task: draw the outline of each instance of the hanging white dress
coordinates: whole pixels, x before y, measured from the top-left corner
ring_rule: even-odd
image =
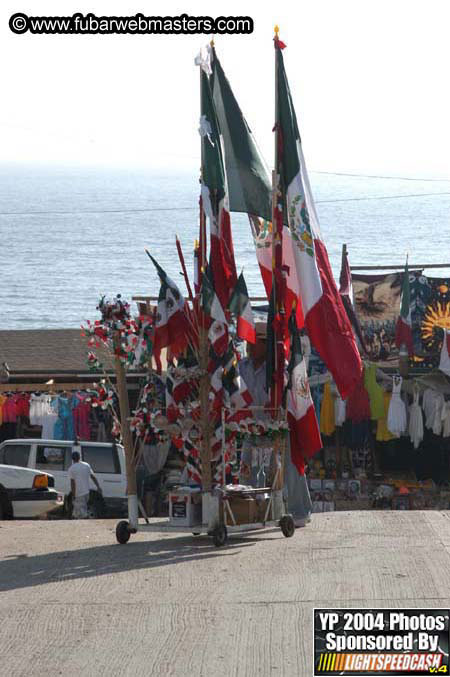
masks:
[[[414,393],[413,401],[409,409],[409,426],[408,430],[411,441],[413,443],[414,449],[417,449],[423,439],[424,433],[422,409],[419,404],[419,390]]]
[[[424,394],[423,401],[423,408],[425,416],[425,426],[433,431],[434,434],[440,435],[442,431],[442,411],[444,404],[444,397],[442,393],[432,389],[427,389]]]
[[[36,395],[32,394],[30,400],[30,408],[29,419],[31,425],[37,425],[42,426],[43,421],[43,417],[50,411],[50,395]]]
[[[434,404],[435,396],[435,392],[431,388],[427,388],[424,393],[422,404],[425,417],[425,426],[430,429],[433,427],[434,413],[435,406]]]
[[[398,376],[393,376],[393,384],[392,395],[389,406],[387,422],[388,430],[394,435],[398,437],[406,430],[407,426],[406,408],[404,403],[401,398],[401,391],[402,377]]]
[[[346,401],[341,398],[339,394],[335,399],[335,425],[339,427],[343,425],[346,419]]]

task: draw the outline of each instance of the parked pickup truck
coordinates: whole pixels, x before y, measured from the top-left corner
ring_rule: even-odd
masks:
[[[108,515],[123,515],[127,509],[125,460],[124,449],[120,444],[61,440],[49,440],[37,438],[8,439],[0,444],[0,464],[7,464],[29,468],[49,473],[54,476],[56,490],[64,496],[64,504],[66,515],[71,516],[71,489],[68,470],[72,463],[72,452],[76,450],[80,453],[82,460],[89,463],[99,482],[102,492],[101,497],[91,480],[88,514],[92,519]]]
[[[44,515],[62,506],[62,498],[54,488],[54,478],[49,474],[26,468],[0,464],[0,520],[17,518],[17,519],[37,517]]]

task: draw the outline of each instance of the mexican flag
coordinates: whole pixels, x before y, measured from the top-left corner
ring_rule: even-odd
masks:
[[[248,406],[252,403],[252,398],[245,382],[240,375],[239,370],[239,366],[236,352],[232,341],[230,341],[223,360],[224,367],[222,377],[222,384],[232,411],[231,412],[232,420],[236,421],[249,416]]]
[[[310,458],[323,447],[318,424],[310,391],[305,361],[301,347],[301,341],[294,316],[292,313],[289,323],[291,338],[291,354],[288,367],[289,379],[287,389],[286,407],[290,433],[290,449],[292,461],[300,474],[304,475],[305,460]]]
[[[222,142],[208,77],[203,67],[201,67],[201,110],[200,127],[202,159],[201,198],[204,212],[208,218],[210,226],[210,264],[217,295],[223,307],[227,305],[237,279],[231,228],[230,211],[228,203],[228,192],[223,159]]]
[[[249,219],[258,262],[263,282],[268,299],[270,299],[273,279],[272,264],[272,223],[253,215],[249,215]],[[288,227],[283,225],[282,252],[283,263],[287,269],[286,278],[286,312],[289,313],[291,308],[296,304],[297,320],[297,324],[300,329],[304,324],[300,295],[300,286],[294,256],[294,250],[291,233]]]
[[[255,343],[256,339],[254,319],[252,310],[243,273],[241,273],[232,294],[229,304],[229,310],[237,317],[237,335],[238,337],[251,343]]]
[[[223,355],[228,345],[228,325],[223,308],[213,286],[211,278],[211,268],[209,265],[206,273],[202,275],[201,296],[201,307],[206,316],[211,320],[208,332],[208,337],[216,355]]]
[[[225,164],[229,194],[230,210],[248,214],[258,262],[267,297],[270,298],[272,283],[272,191],[270,175],[266,164],[259,150],[250,128],[240,108],[214,49],[212,49],[211,67],[212,71],[210,82],[218,120],[223,140]],[[286,304],[288,314],[294,302],[297,301],[297,325],[302,326],[301,304],[299,300],[299,286],[296,269],[294,264],[292,240],[289,230],[285,224],[283,231],[283,261],[288,268],[287,277]]]
[[[211,51],[211,64],[212,74],[210,79],[211,89],[225,149],[225,163],[229,194],[230,210],[234,211],[257,215],[269,221],[271,220],[272,205],[272,193],[270,177],[267,167],[258,149],[250,128],[244,117],[215,51],[214,47]]]
[[[155,326],[154,347],[155,352],[159,353],[163,347],[169,347],[172,353],[176,355],[182,352],[188,346],[189,329],[189,325],[185,310],[185,302],[183,297],[177,286],[146,249],[146,252],[156,268],[161,284],[158,300],[157,313]]]
[[[277,80],[276,103],[277,164],[283,203],[293,243],[295,267],[297,272],[302,307],[305,324],[311,342],[326,364],[333,376],[342,398],[346,399],[359,381],[362,370],[361,360],[347,315],[333,277],[325,244],[322,237],[308,177],[294,107],[284,66],[281,42],[275,40]]]
[[[404,274],[403,277],[400,314],[397,321],[396,328],[395,341],[398,348],[400,349],[403,344],[406,347],[410,356],[414,354],[412,332],[412,324],[410,302],[410,287],[408,265],[408,261],[406,261]]]

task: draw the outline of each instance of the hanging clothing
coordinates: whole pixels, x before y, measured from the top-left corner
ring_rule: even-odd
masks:
[[[43,417],[48,414],[53,413],[51,406],[51,400],[52,398],[48,395],[38,395],[32,394],[30,398],[29,407],[29,416],[30,424],[34,426],[42,426],[43,422]]]
[[[16,399],[16,412],[18,417],[29,418],[30,408],[30,396],[24,393],[20,393]]]
[[[335,400],[335,423],[337,427],[343,426],[346,419],[346,401],[341,398],[339,393]]]
[[[444,398],[443,394],[430,388],[425,391],[423,398],[423,407],[425,415],[425,426],[433,431],[433,434],[440,435],[442,431],[442,411],[444,404]]]
[[[49,397],[47,402],[46,400],[45,407],[42,408],[43,413],[40,415],[40,419],[42,428],[41,433],[41,438],[50,440],[55,439],[54,435],[54,431],[56,423],[58,419],[58,414],[56,409],[52,407],[52,401]],[[56,407],[57,403],[57,399],[54,399],[53,402]]]
[[[55,403],[57,409],[58,417],[54,427],[54,439],[67,440],[74,440],[74,434],[71,401],[66,397],[60,396]]]
[[[89,402],[86,402],[87,396],[77,392],[72,399],[72,404],[73,424],[76,437],[81,440],[90,440],[91,431],[90,428],[89,417],[91,406]]]
[[[16,403],[19,396],[13,395],[15,396],[9,396],[3,404],[2,411],[2,420],[3,424],[6,423],[17,423],[17,408]]]
[[[384,417],[384,407],[383,390],[381,386],[377,383],[376,379],[377,365],[370,363],[364,370],[364,384],[369,396],[370,403],[371,419],[373,420],[377,420]]]
[[[58,419],[58,415],[55,411],[54,413],[49,413],[45,414],[42,418],[42,425],[41,438],[44,439],[51,440],[55,439],[54,434],[55,426]]]
[[[369,420],[371,416],[369,396],[364,384],[364,376],[362,376],[360,380],[347,399],[346,415],[348,419],[355,423],[367,420]]]
[[[394,436],[398,437],[407,429],[407,423],[406,408],[401,396],[402,377],[398,376],[393,376],[393,382],[392,397],[389,406],[387,424],[388,429]]]
[[[411,441],[413,443],[414,449],[417,449],[423,439],[424,434],[423,417],[422,410],[419,404],[419,391],[415,390],[413,398],[413,401],[409,409],[409,423],[408,430]]]
[[[3,406],[7,399],[7,397],[0,394],[0,426],[3,422],[3,413],[2,415]]]
[[[331,392],[331,385],[329,381],[324,384],[324,393],[321,406],[320,419],[320,432],[327,436],[329,436],[333,434],[335,430],[335,414],[333,398]]]

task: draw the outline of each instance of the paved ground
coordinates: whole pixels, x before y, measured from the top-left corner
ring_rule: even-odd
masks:
[[[308,676],[312,675],[312,610],[314,606],[375,607],[450,607],[450,512],[423,512],[343,512],[314,515],[312,523],[287,540],[278,529],[237,539],[232,537],[225,548],[216,549],[207,537],[189,537],[179,534],[138,533],[125,547],[115,544],[114,521],[67,522],[63,521],[0,522],[0,674],[9,677],[47,675],[84,676],[99,675],[262,676],[267,675]]]

